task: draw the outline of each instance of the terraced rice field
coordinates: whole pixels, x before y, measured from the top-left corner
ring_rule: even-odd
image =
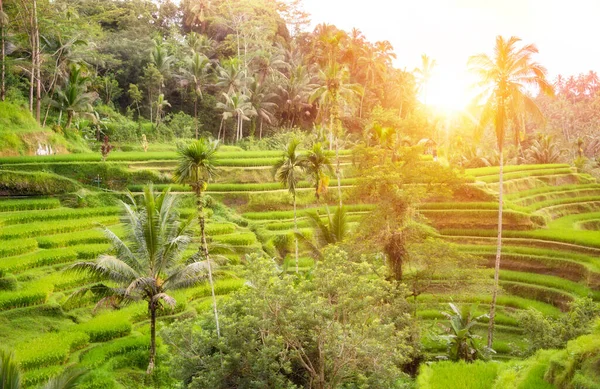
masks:
[[[121,237],[124,233],[119,207],[114,203],[76,209],[78,195],[64,195],[59,197],[32,197],[0,200],[0,269],[11,282],[0,294],[0,327],[8,329],[0,333],[0,343],[13,348],[25,372],[26,384],[32,386],[62,370],[67,363],[73,362],[102,371],[121,368],[118,361],[144,360],[148,348],[146,310],[143,304],[132,304],[120,310],[94,309],[92,304],[67,304],[67,296],[92,282],[84,277],[62,272],[64,268],[75,261],[93,258],[109,249],[108,241],[98,227],[100,223]],[[503,291],[498,300],[497,333],[494,347],[501,359],[525,344],[515,314],[519,310],[533,307],[549,315],[559,315],[576,296],[590,296],[600,301],[600,186],[592,177],[579,173],[568,165],[507,166],[505,177],[504,241],[501,280]],[[284,266],[292,267],[293,215],[291,196],[271,177],[270,168],[280,153],[230,151],[219,155],[220,178],[207,189],[214,201],[207,229],[213,252],[222,255],[222,265],[218,271],[217,294],[223,296],[243,286],[244,280],[236,277],[235,267],[246,254],[262,250],[271,256],[284,255]],[[488,266],[492,267],[495,251],[497,206],[495,202],[449,202],[423,203],[418,211],[438,229],[441,237],[455,244],[461,251],[484,258]],[[108,158],[130,172],[149,171],[162,178],[156,186],[168,184],[176,153],[170,152],[114,153]],[[454,291],[452,297],[444,292],[419,295],[417,316],[426,321],[439,320],[449,298],[460,303],[478,302],[481,313],[487,311],[491,296],[468,294]],[[34,171],[63,164],[68,167],[83,163],[93,168],[102,164],[97,155],[69,155],[52,157],[2,158],[0,162],[1,169]],[[337,190],[333,179],[329,193],[320,203],[314,197],[314,190],[308,182],[301,182],[298,197],[298,229],[309,239],[313,233],[306,217],[307,212],[317,212],[322,216],[335,210]],[[177,305],[173,312],[163,312],[162,321],[167,321],[210,308],[208,285],[200,286],[176,293]],[[343,153],[345,172],[342,187],[351,229],[372,210],[373,205],[356,203],[352,191],[356,174],[347,153]],[[468,169],[465,174],[491,194],[497,193],[498,168]],[[186,218],[194,213],[194,204],[187,186],[174,185],[172,190],[181,196],[181,215]],[[300,270],[308,270],[315,264],[307,248],[300,253]],[[443,350],[444,345],[424,340],[425,349],[433,353]],[[145,181],[135,180],[126,186],[133,191],[140,190]],[[485,333],[485,322],[476,330]],[[195,248],[185,254],[193,255]]]

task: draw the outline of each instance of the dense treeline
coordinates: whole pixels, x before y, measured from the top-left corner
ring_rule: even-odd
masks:
[[[74,127],[100,139],[104,132],[116,140],[139,140],[142,133],[153,139],[196,136],[196,132],[207,132],[220,139],[238,140],[249,135],[260,137],[277,128],[325,128],[325,133],[339,122],[346,130],[358,132],[364,128],[375,108],[377,114],[398,127],[404,118],[409,128],[415,119],[406,120],[415,110],[417,89],[412,73],[394,68],[391,62],[395,55],[389,42],[370,42],[356,29],[346,32],[326,24],[319,25],[311,32],[300,32],[309,20],[297,4],[275,0],[183,1],[178,5],[170,1],[134,0],[130,1],[10,0],[4,2],[2,36],[5,41],[6,69],[3,73],[8,99],[26,104],[39,122],[62,132]]]

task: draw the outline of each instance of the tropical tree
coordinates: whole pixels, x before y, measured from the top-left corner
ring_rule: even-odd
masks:
[[[296,231],[295,236],[309,246],[312,252],[321,259],[323,258],[322,248],[328,245],[342,242],[348,235],[349,231],[349,224],[346,216],[347,212],[345,207],[338,207],[332,216],[328,211],[326,221],[323,221],[319,213],[307,213],[308,220],[314,231],[316,244],[313,244],[312,241],[300,233]]]
[[[160,93],[158,97],[156,104],[156,127],[158,128],[162,120],[162,118],[163,112],[166,107],[170,107],[172,105],[164,98],[164,94]]]
[[[486,88],[479,98],[485,99],[479,125],[480,131],[493,119],[500,160],[499,183],[498,232],[494,279],[487,344],[491,347],[493,340],[494,325],[501,255],[502,237],[503,184],[503,147],[508,120],[510,114],[516,114],[515,110],[519,109],[539,114],[539,110],[531,97],[527,92],[527,88],[534,86],[549,94],[553,94],[553,89],[546,79],[546,69],[531,59],[538,51],[537,47],[532,44],[517,47],[520,39],[514,36],[508,39],[497,36],[493,58],[484,53],[470,57],[469,62],[470,69],[476,73],[480,80],[478,86]]]
[[[59,122],[60,122],[63,110],[67,112],[67,120],[65,128],[69,128],[76,113],[93,111],[91,105],[97,98],[97,94],[92,92],[87,92],[87,85],[89,81],[88,77],[84,76],[82,67],[75,65],[71,65],[69,75],[63,86],[57,90],[56,96],[50,103],[60,111]]]
[[[314,90],[309,99],[311,103],[318,100],[322,111],[325,107],[329,110],[330,128],[329,140],[330,148],[335,144],[336,164],[336,175],[338,186],[338,192],[340,207],[342,206],[341,183],[341,172],[339,156],[339,138],[341,130],[340,115],[340,106],[342,102],[348,103],[363,93],[362,87],[358,84],[348,83],[349,75],[347,69],[341,67],[335,62],[331,62],[324,72],[322,69],[319,73],[321,85]]]
[[[323,149],[321,143],[315,143],[312,149],[308,153],[306,157],[306,170],[314,184],[315,188],[315,196],[318,202],[321,196],[326,193],[329,180],[327,172],[332,173],[333,171],[330,158]]]
[[[116,288],[107,288],[105,293],[111,301],[121,302],[142,300],[147,302],[150,316],[150,353],[147,373],[151,374],[155,366],[156,346],[156,319],[158,310],[165,304],[174,307],[177,301],[166,292],[191,286],[206,278],[206,262],[197,261],[190,263],[183,262],[181,257],[191,240],[189,233],[191,219],[181,222],[177,211],[175,198],[168,189],[157,195],[151,185],[144,187],[142,201],[137,205],[130,195],[131,204],[122,202],[126,215],[127,239],[123,240],[105,227],[105,233],[112,243],[114,255],[104,254],[94,261],[88,262],[79,262],[69,267],[68,270],[85,274],[100,281],[110,281],[116,284]],[[91,288],[85,288],[73,294],[74,298],[85,294]]]
[[[296,194],[297,186],[301,176],[302,172],[306,171],[307,164],[306,159],[301,156],[297,150],[300,143],[298,139],[291,139],[283,153],[281,160],[276,163],[273,168],[273,172],[275,177],[283,186],[287,188],[293,199],[294,219],[294,231],[296,235],[298,233],[297,224],[297,217]],[[298,253],[298,239],[296,236],[295,241],[295,258],[296,272],[299,272]]]
[[[274,120],[273,112],[277,105],[272,101],[276,96],[276,94],[269,92],[265,86],[254,80],[249,86],[248,91],[250,96],[248,101],[255,113],[251,122],[251,134],[254,134],[256,130],[256,122],[258,119],[259,125],[259,138],[262,138],[263,128],[263,123],[266,122],[271,125]]]
[[[531,162],[537,164],[545,164],[556,163],[561,160],[563,152],[556,143],[552,135],[542,135],[535,139],[529,149],[527,150],[526,155]],[[583,158],[581,154],[578,158]]]
[[[449,321],[448,325],[444,329],[447,334],[441,337],[447,341],[449,358],[454,361],[463,360],[469,362],[479,359],[486,359],[486,350],[477,343],[480,336],[473,334],[472,329],[478,321],[488,318],[487,314],[481,315],[476,317],[475,314],[477,307],[476,305],[458,308],[455,304],[449,303],[452,312],[442,312],[442,315],[446,317]]]
[[[194,87],[194,112],[195,134],[197,140],[199,136],[198,113],[198,100],[203,98],[203,91],[207,85],[210,77],[211,61],[205,56],[195,52],[192,56],[188,64],[188,69],[184,70],[184,79]]]
[[[292,67],[288,76],[284,78],[278,86],[280,98],[281,116],[287,123],[290,129],[302,119],[302,114],[306,112],[310,106],[308,100],[312,90],[314,90],[314,86],[311,82],[311,75],[309,69],[302,64]]]
[[[427,54],[422,54],[421,59],[422,64],[420,68],[415,68],[414,73],[417,79],[417,82],[419,86],[419,90],[423,95],[424,103],[427,103],[427,87],[430,80],[432,76],[434,68],[437,66],[436,60],[430,58]]]
[[[216,155],[219,145],[217,141],[212,142],[202,138],[178,149],[179,159],[175,174],[177,182],[182,183],[188,183],[192,188],[196,196],[197,214],[200,230],[201,243],[199,247],[199,256],[204,260],[207,265],[209,281],[211,289],[213,310],[216,325],[217,333],[220,334],[219,320],[214,287],[212,265],[210,260],[205,228],[206,218],[204,210],[205,202],[204,195],[208,182],[216,176],[216,166],[215,168]]]
[[[167,49],[160,39],[154,39],[154,46],[151,52],[151,62],[162,76],[159,85],[159,94],[161,93],[164,86],[164,80],[168,75],[171,65],[175,58],[174,56],[170,55]]]
[[[225,138],[224,124],[229,118],[236,117],[236,134],[235,138],[237,142],[243,138],[243,121],[248,121],[253,116],[257,114],[249,101],[249,96],[238,92],[234,92],[230,94],[222,92],[225,102],[218,102],[216,106],[219,109],[223,110],[221,126],[220,127],[218,138],[221,138],[221,130],[223,130],[223,141]]]

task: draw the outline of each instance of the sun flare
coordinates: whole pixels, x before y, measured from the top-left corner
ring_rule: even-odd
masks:
[[[421,102],[431,107],[445,111],[452,112],[463,111],[473,99],[474,95],[471,86],[473,82],[467,73],[459,71],[454,71],[440,68],[436,68],[425,86],[421,90],[418,97]]]

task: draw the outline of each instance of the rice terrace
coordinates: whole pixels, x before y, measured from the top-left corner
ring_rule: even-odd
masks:
[[[299,0],[0,0],[0,388],[140,388],[248,388],[599,389],[600,379],[600,81],[594,69],[579,68],[599,63],[592,49],[571,60],[551,27],[571,8],[594,15],[594,5],[547,3],[549,22],[537,24],[539,42],[531,41],[524,23],[523,38],[497,34],[534,16],[514,17],[505,3],[426,0],[410,8],[375,0],[367,11],[359,2]],[[376,26],[394,23],[388,13],[401,18],[385,39]],[[431,8],[443,14],[431,32]],[[482,33],[450,28],[459,21]],[[573,35],[567,37],[585,43],[593,33]],[[450,53],[447,48],[452,40],[461,44]]]

